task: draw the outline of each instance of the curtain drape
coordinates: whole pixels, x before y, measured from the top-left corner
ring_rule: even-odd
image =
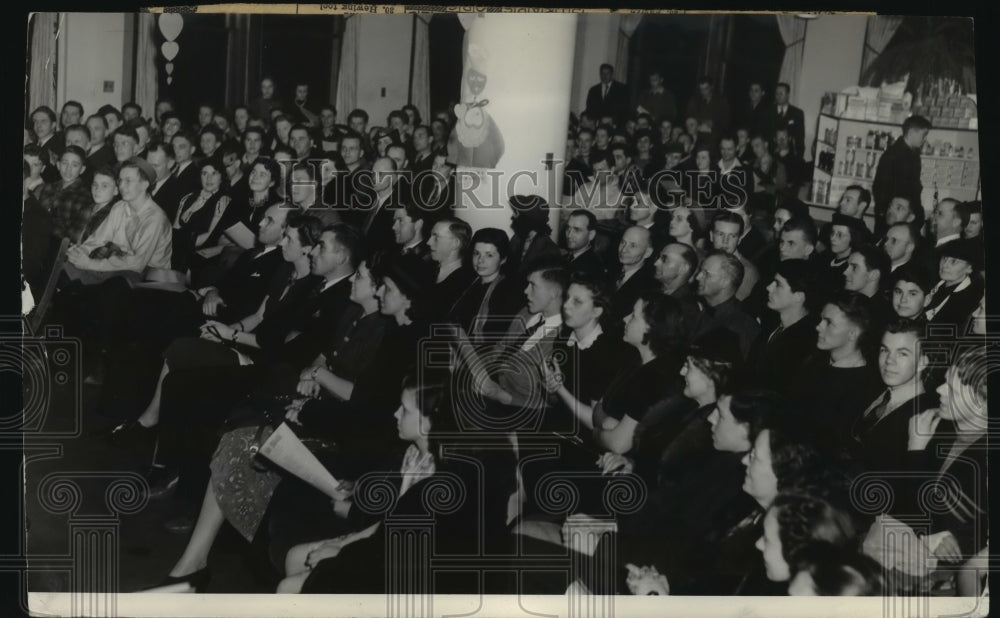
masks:
[[[618,81],[627,82],[629,78],[628,72],[629,64],[629,42],[631,37],[634,33],[642,19],[644,15],[638,14],[625,14],[620,16],[615,64],[615,77]]]
[[[51,12],[39,12],[32,16],[32,31],[31,58],[29,82],[29,112],[39,106],[45,105],[57,110],[56,97],[57,34],[59,23],[59,14]]]
[[[869,81],[866,74],[869,68],[884,50],[903,21],[903,17],[893,16],[879,16],[868,16],[865,44],[863,52],[861,74],[861,80]],[[863,85],[880,85],[867,83]]]
[[[779,75],[779,82],[787,83],[790,87],[793,95],[798,92],[797,83],[801,73],[806,25],[806,21],[793,15],[776,15],[777,21],[782,38],[785,45],[785,50]]]
[[[336,106],[339,118],[346,118],[348,113],[357,107],[358,51],[360,22],[357,16],[345,16],[345,24],[342,42],[337,87]]]
[[[155,118],[155,106],[158,96],[158,78],[156,62],[158,52],[155,40],[156,24],[156,16],[152,13],[138,13],[136,27],[137,46],[135,92],[135,102],[142,107],[143,112],[146,117],[151,119]]]
[[[414,14],[415,24],[414,31],[411,85],[410,96],[410,103],[416,106],[424,122],[428,122],[433,110],[430,110],[429,37],[429,28],[430,14]]]

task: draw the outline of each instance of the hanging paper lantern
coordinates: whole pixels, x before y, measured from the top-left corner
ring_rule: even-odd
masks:
[[[171,61],[175,58],[179,51],[179,46],[176,42],[168,41],[161,44],[161,50],[165,58],[169,61]]]
[[[167,62],[165,66],[167,74],[167,85],[172,84],[172,74],[174,67],[172,61],[177,55],[179,51],[179,45],[175,41],[183,28],[183,17],[178,13],[164,13],[159,16],[158,25],[161,32],[166,40],[161,46],[161,51]]]
[[[178,13],[164,13],[159,16],[158,22],[159,28],[164,37],[168,41],[174,41],[180,33],[183,28],[183,17]]]

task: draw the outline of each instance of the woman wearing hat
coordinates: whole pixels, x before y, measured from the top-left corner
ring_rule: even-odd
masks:
[[[975,273],[981,266],[982,257],[980,253],[983,246],[970,239],[956,239],[945,244],[939,250],[940,255],[939,272],[940,281],[931,289],[923,316],[932,324],[950,324],[959,329],[956,334],[965,333],[968,321],[983,295],[984,287],[981,280]]]

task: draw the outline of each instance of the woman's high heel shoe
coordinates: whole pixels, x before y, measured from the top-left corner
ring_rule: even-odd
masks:
[[[178,577],[168,576],[155,587],[160,588],[183,583],[187,583],[193,587],[196,593],[201,593],[205,592],[211,579],[211,573],[210,568],[206,567],[187,575]]]

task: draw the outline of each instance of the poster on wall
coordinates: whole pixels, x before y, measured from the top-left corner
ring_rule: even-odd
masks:
[[[476,25],[482,13],[475,16],[468,15],[460,19],[466,30],[463,48],[463,67],[461,102],[455,105],[456,130],[449,148],[451,157],[459,166],[494,169],[504,153],[504,142],[502,133],[490,114],[488,94],[489,90],[490,50],[476,41]]]

